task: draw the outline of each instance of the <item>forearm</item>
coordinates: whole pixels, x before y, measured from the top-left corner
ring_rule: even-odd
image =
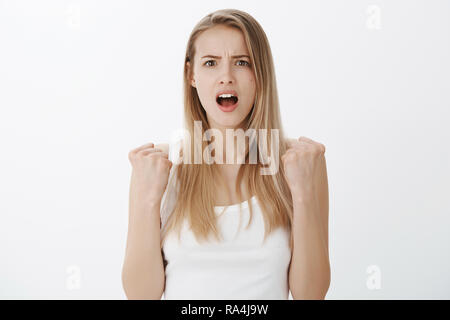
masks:
[[[298,201],[294,200],[293,221],[292,229],[293,235],[293,249],[289,273],[289,282],[290,290],[294,299],[324,299],[330,283],[330,267],[325,235],[325,229],[319,217],[318,206],[314,200],[306,201]]]
[[[160,205],[138,206],[130,205],[128,232],[126,253],[122,273],[122,284],[128,299],[160,299],[164,290],[165,280],[164,268],[160,245]]]

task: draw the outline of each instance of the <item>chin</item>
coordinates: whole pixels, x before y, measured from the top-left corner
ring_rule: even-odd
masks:
[[[219,126],[223,128],[235,128],[241,124],[245,117],[241,117],[243,115],[232,112],[228,114],[224,113],[219,110],[220,113],[216,114],[215,112],[214,117],[210,117],[211,120]]]
[[[239,121],[229,121],[225,122],[215,122],[218,123],[221,127],[230,128],[235,128],[239,123]]]

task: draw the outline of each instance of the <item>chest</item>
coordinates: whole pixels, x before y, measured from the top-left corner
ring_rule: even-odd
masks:
[[[183,226],[179,241],[176,234],[168,234],[164,247],[164,252],[167,260],[172,262],[181,261],[193,265],[213,263],[215,264],[220,263],[231,268],[246,265],[263,264],[272,265],[272,268],[279,264],[285,265],[290,259],[291,253],[289,247],[289,236],[285,229],[280,228],[276,229],[264,240],[264,235],[265,229],[263,216],[257,204],[252,202],[253,206],[253,215],[249,226],[250,213],[248,207],[243,208],[240,213],[238,205],[225,210],[222,214],[222,209],[217,209],[216,213],[218,217],[217,224],[223,240],[218,242],[215,238],[208,242],[198,242],[186,223]]]
[[[215,205],[220,206],[225,206],[235,204],[248,199],[252,196],[249,191],[243,180],[240,185],[243,198],[240,202],[236,189],[237,169],[227,169],[229,170],[224,170],[220,173],[224,180],[216,179],[215,183],[215,187],[216,201]]]
[[[288,235],[282,228],[274,229],[264,243],[264,221],[257,208],[253,211],[254,215],[248,229],[248,211],[243,207],[242,214],[243,220],[239,223],[239,211],[234,207],[219,216],[218,225],[223,237],[223,241],[198,242],[185,223],[179,242],[176,234],[169,234],[163,247],[167,264],[165,270],[166,281],[165,296],[171,299],[262,299],[288,299],[288,271],[291,258]]]

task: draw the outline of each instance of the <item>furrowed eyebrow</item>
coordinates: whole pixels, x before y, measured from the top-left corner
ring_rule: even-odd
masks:
[[[211,55],[207,55],[202,57],[201,58],[201,59],[205,58],[209,58],[220,59],[223,57]],[[245,57],[249,59],[251,58],[247,55],[234,55],[236,56],[232,56],[232,58],[240,58]]]

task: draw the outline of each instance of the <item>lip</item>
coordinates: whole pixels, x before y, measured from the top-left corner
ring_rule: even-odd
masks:
[[[232,94],[238,98],[239,99],[237,92],[233,90],[222,90],[224,91],[219,91],[216,95],[216,100],[217,102],[217,98],[222,94]]]
[[[224,112],[230,112],[234,111],[237,107],[239,103],[239,98],[237,92],[234,90],[224,90],[220,91],[216,94],[216,103],[219,108],[220,109]],[[236,103],[236,104],[229,106],[221,106],[221,105],[217,103],[217,101],[218,97],[222,94],[232,94],[238,98],[238,100]]]
[[[238,107],[239,101],[235,104],[230,106],[223,106],[217,103],[216,103],[219,108],[220,109],[224,112],[231,112],[233,111]]]

